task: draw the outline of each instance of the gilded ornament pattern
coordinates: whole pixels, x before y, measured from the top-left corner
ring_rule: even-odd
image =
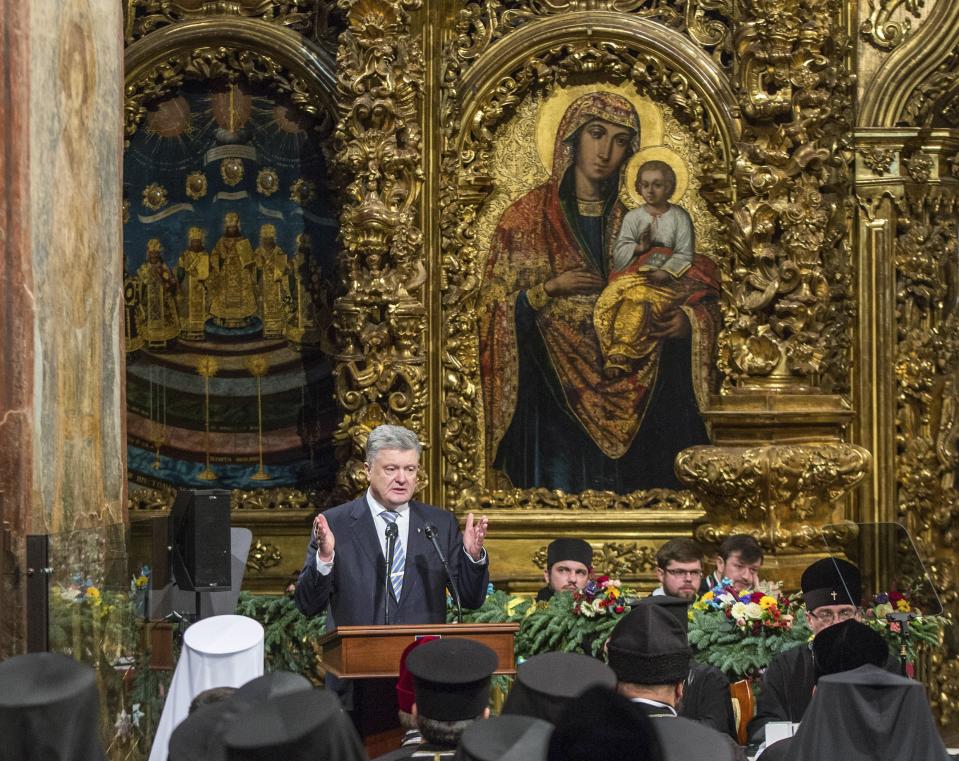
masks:
[[[959,538],[959,493],[956,488],[959,436],[959,390],[955,381],[959,368],[959,316],[956,312],[956,281],[950,276],[958,267],[956,217],[959,206],[954,190],[927,186],[914,188],[900,201],[898,230],[895,242],[897,351],[895,367],[896,387],[896,469],[898,488],[896,519],[908,529],[945,606],[955,615],[959,594],[959,567],[956,560],[956,543]],[[927,676],[931,683],[930,698],[944,726],[954,721],[959,713],[959,669],[956,651],[936,655]]]
[[[814,542],[819,526],[837,520],[835,501],[864,478],[871,464],[869,452],[861,447],[840,442],[743,447],[723,446],[701,446],[684,450],[676,459],[676,470],[682,481],[699,494],[705,503],[710,523],[698,529],[699,538],[713,542],[741,529],[756,533],[766,546],[777,550],[800,549]]]
[[[863,146],[858,151],[862,159],[863,164],[877,176],[882,176],[889,172],[896,155],[895,151],[890,149],[884,149],[874,146]]]
[[[539,488],[529,490],[519,489],[497,490],[481,494],[476,492],[465,495],[461,504],[462,511],[484,512],[494,510],[551,510],[596,512],[600,511],[681,510],[702,510],[702,505],[692,492],[661,489],[654,489],[628,495],[619,495],[612,492],[587,490],[578,494],[567,494],[561,491]]]
[[[282,561],[282,555],[279,549],[274,545],[268,542],[264,543],[262,540],[258,539],[250,549],[246,565],[258,573],[262,573],[267,570],[278,566]]]
[[[816,0],[765,2],[745,1],[735,35],[739,74],[736,84],[743,113],[749,119],[738,148],[735,175],[738,192],[730,232],[733,251],[719,360],[728,387],[807,387],[843,393],[848,389],[851,306],[851,279],[846,231],[849,216],[844,203],[851,187],[850,152],[845,149],[845,134],[850,127],[851,79],[842,55],[849,42],[841,30],[839,0]]]
[[[334,135],[335,161],[345,190],[341,232],[345,248],[342,264],[346,292],[334,302],[334,319],[337,338],[335,398],[345,415],[333,436],[343,455],[337,483],[342,497],[352,496],[366,487],[363,454],[367,434],[380,422],[405,424],[426,440],[424,425],[426,384],[425,357],[420,345],[426,325],[426,311],[416,294],[425,282],[421,232],[415,224],[418,197],[422,183],[422,148],[419,124],[424,72],[423,56],[419,41],[410,34],[409,12],[419,6],[416,2],[364,0],[341,0],[340,8],[346,12],[348,28],[341,36],[337,60],[340,116]]]
[[[860,35],[870,44],[881,51],[889,51],[899,46],[911,31],[911,22],[909,18],[894,20],[895,14],[904,12],[916,19],[920,18],[922,10],[925,5],[925,0],[869,0],[869,16],[860,26]]]
[[[635,542],[615,542],[593,543],[592,567],[597,574],[606,574],[614,578],[625,576],[632,576],[651,571],[656,567],[656,548],[648,545],[641,545]],[[548,547],[544,545],[536,550],[532,557],[532,563],[536,568],[546,569]]]

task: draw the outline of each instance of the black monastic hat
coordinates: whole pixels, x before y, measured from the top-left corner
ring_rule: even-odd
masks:
[[[455,758],[461,761],[541,761],[545,760],[553,725],[545,721],[531,717],[518,715],[503,715],[470,724],[463,732]]]
[[[615,687],[616,677],[612,670],[598,659],[581,654],[562,652],[550,652],[533,656],[518,667],[516,679],[502,709],[503,714],[517,714],[539,718],[555,724],[564,708],[590,687],[600,685],[609,688]]]
[[[801,577],[801,587],[807,610],[811,611],[818,607],[826,605],[859,605],[861,596],[861,579],[859,570],[854,564],[840,558],[828,557],[816,561],[806,568]]]
[[[93,669],[67,656],[56,653],[31,653],[10,658],[0,664],[0,757],[4,761],[25,761],[42,758],[46,761],[95,761],[106,759],[99,736],[99,698]]]
[[[555,540],[548,545],[547,552],[547,569],[558,562],[572,560],[592,568],[592,547],[588,542],[577,538],[561,538]]]
[[[692,652],[688,645],[686,631],[676,618],[662,606],[652,604],[636,605],[614,628],[607,645],[608,662],[620,681],[647,685],[670,684],[682,681],[687,677]]]
[[[889,648],[882,636],[867,625],[853,619],[849,619],[823,629],[815,636],[812,646],[816,675],[819,677],[851,670],[867,664],[883,667],[888,661],[890,654]]]
[[[639,601],[638,605],[653,605],[658,606],[672,615],[680,624],[685,632],[688,632],[689,619],[688,614],[689,608],[691,601],[684,598],[675,597],[667,595],[652,595]]]
[[[340,761],[360,761],[367,758],[365,751],[353,725],[334,693],[321,689],[290,693],[256,703],[235,717],[223,733],[227,761]]]
[[[409,653],[405,667],[413,675],[415,700],[418,714],[430,719],[441,721],[456,721],[477,718],[489,704],[491,676],[498,666],[498,658],[491,648],[473,640],[462,638],[444,638],[428,642]]]

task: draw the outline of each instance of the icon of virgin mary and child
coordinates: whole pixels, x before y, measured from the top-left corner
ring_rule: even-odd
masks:
[[[669,202],[676,185],[675,172],[663,161],[646,162],[637,173],[637,191],[646,203],[630,212],[619,198],[625,164],[638,150],[641,127],[636,107],[622,95],[598,90],[575,99],[565,111],[556,134],[550,179],[508,206],[495,228],[486,265],[480,320],[480,355],[488,466],[492,469],[494,486],[542,487],[574,493],[594,488],[624,494],[639,489],[680,487],[672,466],[678,451],[709,440],[701,411],[712,389],[713,354],[719,323],[719,282],[715,263],[694,251],[693,225],[684,209]]]

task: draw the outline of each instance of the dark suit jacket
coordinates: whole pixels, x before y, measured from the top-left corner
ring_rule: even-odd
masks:
[[[335,558],[332,572],[324,576],[316,570],[317,543],[311,538],[307,551],[304,567],[297,581],[294,599],[300,611],[309,616],[318,615],[329,607],[327,628],[332,630],[336,625],[376,625],[384,623],[384,587],[385,559],[379,543],[378,532],[384,529],[375,525],[365,494],[355,500],[327,510],[324,514],[335,537]],[[479,608],[485,599],[488,582],[488,562],[473,564],[463,549],[462,536],[454,516],[450,512],[411,500],[409,535],[405,549],[406,563],[401,599],[397,601],[391,591],[388,597],[391,624],[419,624],[442,623],[446,621],[446,575],[437,553],[425,534],[425,526],[431,522],[437,529],[437,539],[447,558],[452,574],[457,582],[464,608]]]

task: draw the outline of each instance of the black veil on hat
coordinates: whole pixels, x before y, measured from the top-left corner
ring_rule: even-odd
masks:
[[[348,761],[366,761],[367,755],[353,725],[334,693],[323,689],[315,689],[308,692],[295,692],[268,699],[252,705],[232,720],[223,735],[227,761]]]
[[[485,720],[473,722],[463,731],[454,761],[546,761],[547,750],[554,727],[548,722],[528,716],[516,715],[501,715]]]
[[[676,617],[662,605],[646,603],[636,606],[617,623],[607,644],[607,652],[609,664],[619,681],[645,685],[672,684],[685,680],[688,675],[692,651],[688,644],[686,630]]]
[[[882,668],[889,659],[890,651],[885,639],[878,632],[853,618],[833,625],[819,632],[813,640],[812,647],[815,670],[817,677],[848,671],[871,664]]]
[[[651,719],[624,697],[611,690],[597,686],[589,689],[572,705],[566,708],[557,724],[549,743],[548,761],[621,761],[625,759],[632,761],[660,761],[663,757],[659,740]]]
[[[826,605],[853,605],[858,607],[862,596],[861,575],[858,568],[853,564],[841,558],[827,557],[816,561],[806,568],[801,577],[801,587],[806,608],[811,611],[818,607]]]
[[[562,538],[555,540],[548,545],[547,552],[547,570],[559,561],[570,560],[578,562],[592,568],[592,548],[590,544],[582,539],[572,538]]]
[[[616,686],[616,676],[608,666],[598,659],[581,654],[562,652],[550,652],[533,656],[518,667],[515,682],[502,708],[502,714],[525,715],[555,723],[564,709],[590,687],[598,685],[611,689]]]
[[[0,761],[102,761],[106,759],[99,735],[99,699],[93,669],[67,656],[56,653],[34,653],[12,657],[0,664]]]
[[[785,757],[786,761],[821,761],[825,759],[841,759],[845,761],[946,761],[950,759],[938,732],[921,683],[893,674],[873,665],[866,665],[854,670],[825,676],[818,680],[816,691]]]
[[[313,689],[312,684],[302,675],[285,672],[271,672],[255,678],[238,688],[226,700],[202,706],[192,713],[174,729],[169,742],[169,761],[224,761],[227,757],[223,735],[237,717],[252,706],[283,695],[306,692]]]

